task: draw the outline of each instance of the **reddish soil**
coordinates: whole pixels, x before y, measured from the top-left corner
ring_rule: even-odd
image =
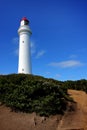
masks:
[[[69,90],[68,92],[71,96],[72,98],[73,96],[74,101],[78,102],[77,103],[76,106],[73,106],[75,110],[76,111],[69,111],[68,109],[68,112],[67,110],[65,114],[60,121],[60,124],[59,122],[57,130],[87,130],[87,94],[84,92],[83,91]]]
[[[8,108],[4,106],[0,106],[0,130],[55,130],[57,127],[58,123],[61,118],[61,115],[52,116],[49,118],[41,117],[37,115],[34,113],[30,114],[19,112],[18,113],[14,112],[11,111],[10,108]]]
[[[18,112],[19,113],[13,112],[9,109],[11,108],[8,108],[2,105],[0,107],[0,130],[87,130],[87,94],[84,92],[83,91],[69,90],[69,93],[74,99],[77,103],[77,105],[75,106],[73,106],[74,111],[67,110],[65,113],[66,114],[62,117],[61,115],[52,116],[48,118],[42,117],[37,116],[35,113],[30,114]]]

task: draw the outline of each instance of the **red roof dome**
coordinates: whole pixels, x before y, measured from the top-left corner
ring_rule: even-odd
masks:
[[[23,20],[29,22],[29,20],[25,17],[24,17],[20,20],[22,21]]]

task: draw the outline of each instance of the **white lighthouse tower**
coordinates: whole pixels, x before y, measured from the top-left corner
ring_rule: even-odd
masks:
[[[18,69],[18,73],[31,74],[32,72],[31,65],[31,61],[30,46],[30,36],[32,33],[29,26],[29,20],[25,17],[23,18],[22,18],[20,22],[20,26],[18,30],[19,38],[19,54]]]

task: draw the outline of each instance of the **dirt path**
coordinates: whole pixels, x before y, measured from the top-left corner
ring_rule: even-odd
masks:
[[[82,111],[82,119],[81,119],[83,123],[84,130],[87,130],[87,94],[85,92],[81,91],[69,90],[69,94],[71,94],[74,99],[78,104],[78,109]]]
[[[77,110],[74,112],[75,111],[69,112],[70,111],[66,112],[66,113],[58,125],[58,126],[57,130],[87,130],[87,94],[84,92],[83,91],[69,90],[68,92],[71,96],[71,98],[72,96],[75,102],[76,100],[77,104]]]

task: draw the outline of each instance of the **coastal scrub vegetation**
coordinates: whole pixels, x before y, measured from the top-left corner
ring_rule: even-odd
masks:
[[[0,102],[11,108],[12,110],[25,112],[30,113],[35,112],[40,115],[42,116],[46,116],[58,114],[63,114],[67,107],[68,102],[73,102],[73,99],[68,95],[68,91],[66,91],[70,88],[71,89],[75,89],[87,91],[87,82],[86,80],[74,81],[64,81],[66,82],[59,81],[52,79],[44,78],[44,77],[25,74],[13,74],[9,75],[0,75]]]

